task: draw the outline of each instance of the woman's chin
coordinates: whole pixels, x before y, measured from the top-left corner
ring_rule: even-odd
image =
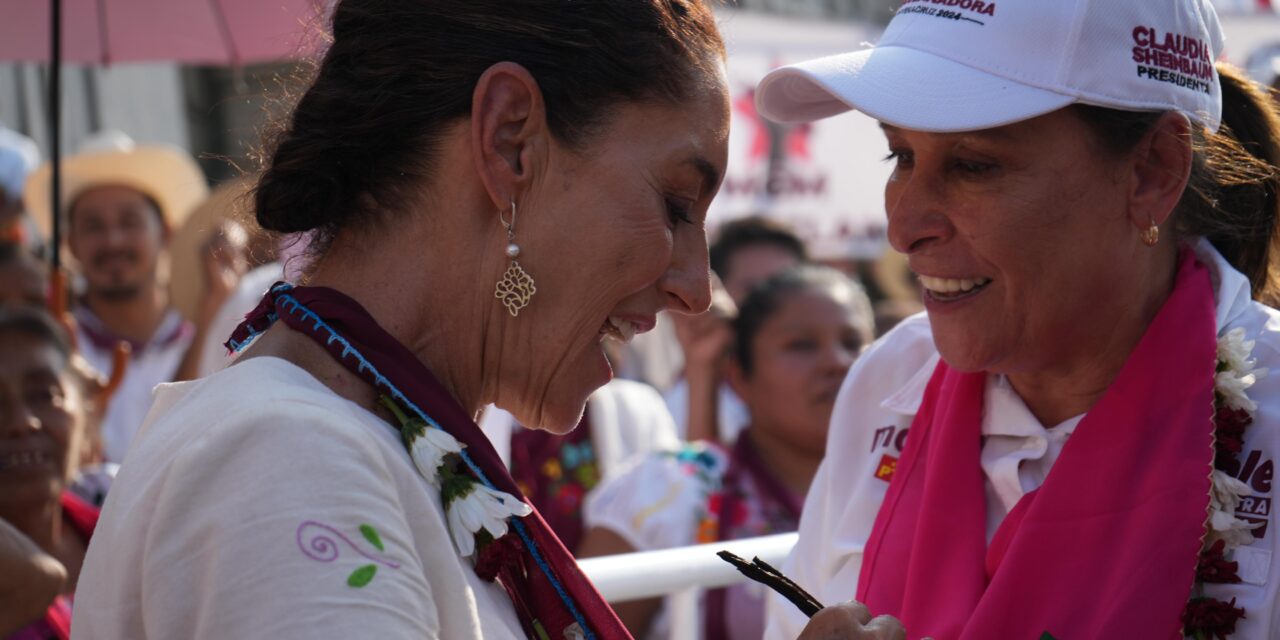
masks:
[[[964,373],[969,373],[985,371],[990,367],[992,359],[988,353],[989,349],[980,348],[981,340],[972,333],[964,332],[951,332],[945,331],[935,331],[935,344],[943,361],[953,370]]]
[[[580,423],[585,407],[585,400],[570,406],[570,403],[557,403],[544,405],[540,410],[532,411],[527,417],[515,414],[518,421],[527,428],[542,430],[557,435],[565,435],[574,430]]]

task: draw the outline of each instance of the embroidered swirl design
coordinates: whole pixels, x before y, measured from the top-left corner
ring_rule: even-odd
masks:
[[[391,569],[398,569],[400,564],[371,554],[365,551],[348,537],[332,526],[312,520],[301,522],[296,531],[297,546],[304,555],[313,560],[327,563],[335,561],[340,555],[338,540],[343,542],[362,557]]]

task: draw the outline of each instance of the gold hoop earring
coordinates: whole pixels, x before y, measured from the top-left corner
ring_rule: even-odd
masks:
[[[511,259],[511,263],[496,286],[495,297],[503,303],[512,317],[517,317],[520,311],[528,305],[536,291],[536,287],[533,279],[520,265],[517,259],[521,252],[521,248],[515,243],[514,230],[516,218],[516,206],[512,198],[511,205],[511,221],[505,220],[501,211],[499,212],[500,220],[506,229],[508,242],[506,249],[506,255]]]
[[[1153,218],[1149,227],[1141,233],[1141,239],[1144,244],[1149,247],[1155,246],[1159,241],[1159,228]]]

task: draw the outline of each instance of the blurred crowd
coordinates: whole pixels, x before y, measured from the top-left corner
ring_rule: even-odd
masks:
[[[63,162],[64,210],[51,210],[49,172],[31,139],[0,127],[0,418],[0,577],[0,637],[42,638],[69,626],[69,603],[98,510],[149,409],[155,385],[215,374],[231,362],[223,341],[273,282],[297,277],[306,261],[306,237],[273,237],[254,229],[248,210],[251,175],[210,188],[192,157],[176,147],[137,145],[119,131],[99,134]],[[904,318],[920,311],[919,293],[900,256],[891,253],[876,262],[817,263],[795,233],[774,217],[746,216],[715,229],[709,251],[716,289],[711,310],[698,316],[662,316],[656,329],[627,343],[609,343],[616,379],[592,395],[579,427],[565,437],[523,428],[502,408],[488,407],[479,421],[524,490],[569,549],[582,557],[689,545],[796,530],[806,491],[824,454],[828,424],[840,385],[862,349]],[[707,637],[758,638],[763,628],[762,592],[746,585],[708,593],[703,604]],[[662,601],[623,602],[616,610],[637,637],[661,637],[667,628]],[[49,269],[53,216],[60,215],[65,277]]]

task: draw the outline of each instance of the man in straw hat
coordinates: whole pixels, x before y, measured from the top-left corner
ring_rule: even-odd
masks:
[[[98,371],[109,373],[117,343],[125,342],[132,348],[126,374],[108,409],[103,422],[104,456],[108,462],[121,462],[151,403],[151,391],[157,384],[170,381],[190,345],[192,328],[172,305],[168,288],[168,248],[172,232],[207,195],[207,181],[190,155],[175,147],[159,145],[139,146],[122,133],[99,134],[63,164],[63,218],[67,244],[81,275],[83,290],[73,307],[79,349]],[[46,164],[31,176],[26,193],[39,225],[49,227],[52,218],[49,201],[50,167]]]

